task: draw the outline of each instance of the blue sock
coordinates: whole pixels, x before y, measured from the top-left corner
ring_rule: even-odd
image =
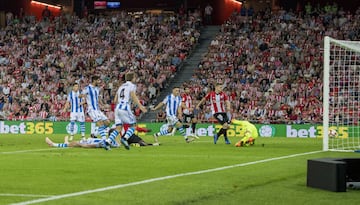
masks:
[[[168,130],[159,130],[161,131],[157,134],[159,135],[160,133],[160,137],[161,136],[169,134]]]
[[[112,142],[113,143],[117,142],[115,140],[115,139],[118,135],[120,133],[116,130],[112,131],[109,137],[109,138]]]
[[[57,144],[57,147],[68,147],[68,144],[64,143],[61,143]]]
[[[107,136],[105,130],[106,130],[106,126],[104,125],[103,125],[99,127],[98,130],[99,133],[102,138],[102,139],[106,139]]]
[[[80,122],[80,131],[83,138],[85,135],[85,122]]]
[[[181,133],[181,135],[185,137],[186,133],[185,134],[185,129],[181,126],[182,127],[178,128],[180,133]]]
[[[74,127],[75,123],[76,122],[72,121],[70,123],[70,131],[71,135],[74,135]]]
[[[126,131],[126,132],[124,136],[125,139],[127,140],[134,134],[135,130],[136,129],[132,127],[130,128]]]

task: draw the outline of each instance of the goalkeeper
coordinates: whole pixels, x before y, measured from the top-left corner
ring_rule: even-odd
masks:
[[[249,121],[241,120],[237,120],[233,119],[232,122],[232,124],[241,126],[242,130],[244,131],[241,137],[243,138],[234,145],[237,147],[253,145],[254,145],[256,137],[257,139],[258,137],[258,131],[254,124],[250,123]]]

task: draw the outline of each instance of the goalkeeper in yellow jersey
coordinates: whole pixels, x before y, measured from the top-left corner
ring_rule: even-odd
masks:
[[[233,119],[232,122],[232,124],[241,126],[242,130],[244,131],[242,134],[242,139],[235,144],[236,147],[254,145],[255,141],[255,140],[258,136],[258,131],[254,124],[250,123],[249,121],[241,120],[237,120]]]

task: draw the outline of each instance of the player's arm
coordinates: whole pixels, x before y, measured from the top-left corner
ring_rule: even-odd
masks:
[[[201,105],[205,102],[206,98],[207,97],[203,97],[199,102],[196,107],[196,109],[199,109]]]
[[[225,103],[226,106],[226,110],[227,112],[231,112],[231,105],[229,100],[226,100]]]
[[[86,100],[83,99],[80,103],[80,105],[84,106],[86,104]]]
[[[64,106],[63,111],[64,112],[68,111],[67,110],[70,106],[69,100],[68,102],[67,100]]]
[[[86,88],[83,90],[82,90],[80,95],[78,96],[82,98],[82,100],[83,104],[87,104],[86,103],[87,98],[86,100],[88,93]]]
[[[117,92],[114,98],[114,101],[113,101],[115,105],[118,103],[118,94]]]
[[[182,98],[181,105],[179,107],[183,110],[188,109],[188,107],[186,107],[185,101],[183,97]]]
[[[226,113],[228,117],[228,119],[230,122],[232,117],[231,112],[231,105],[229,100],[226,100],[225,103],[227,113]]]
[[[130,94],[131,97],[133,102],[139,107],[142,112],[146,113],[147,111],[146,107],[141,104],[135,92],[136,91],[131,91]]]
[[[180,106],[179,106],[177,111],[179,119],[180,117],[181,119],[183,112],[182,111],[184,106],[186,110],[187,109],[183,102],[181,102]]]
[[[103,95],[99,94],[98,99],[98,103],[101,108],[104,108],[105,104],[104,102]]]
[[[163,102],[160,102],[158,105],[151,109],[154,111],[155,111],[161,108],[164,104]]]

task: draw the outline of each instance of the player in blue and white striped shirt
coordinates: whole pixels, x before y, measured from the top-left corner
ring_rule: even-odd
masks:
[[[92,78],[92,82],[87,86],[85,88],[82,93],[85,96],[87,105],[87,114],[89,115],[93,122],[95,122],[98,127],[98,131],[101,136],[104,141],[107,137],[106,128],[109,126],[110,122],[103,112],[101,111],[100,106],[100,98],[99,100],[100,93],[98,85],[101,83],[101,79],[97,76],[93,76]]]
[[[80,130],[82,138],[86,137],[85,136],[85,120],[84,109],[83,107],[84,101],[82,98],[81,91],[79,91],[79,85],[78,83],[74,83],[72,89],[69,93],[63,110],[65,113],[70,106],[70,139],[68,140],[73,140],[74,131],[75,121],[78,121],[80,124]]]
[[[132,113],[132,108],[133,104],[137,105],[142,112],[146,113],[148,109],[141,104],[136,94],[137,87],[134,83],[136,82],[137,77],[134,72],[130,72],[125,74],[125,82],[119,87],[115,97],[115,103],[117,103],[115,110],[115,121],[116,129],[111,133],[107,142],[108,146],[112,142],[114,142],[116,138],[122,130],[123,124],[129,124],[130,126],[120,140],[126,149],[129,149],[129,145],[127,141],[134,133],[135,130],[136,118],[133,112]]]
[[[181,134],[187,142],[193,141],[186,136],[185,131],[181,122],[178,118],[178,116],[182,116],[182,99],[180,95],[180,88],[178,87],[174,87],[171,94],[167,95],[163,101],[159,103],[156,107],[152,108],[154,111],[159,109],[165,105],[166,116],[167,122],[168,124],[175,127],[174,129],[178,129]],[[158,143],[157,138],[159,136],[164,135],[164,133],[159,132],[154,134],[155,142]]]
[[[69,142],[68,137],[69,136],[65,136],[64,138],[64,142],[62,143],[58,143],[54,142],[48,137],[45,138],[45,141],[49,146],[59,148],[75,147],[88,148],[103,148],[104,146],[104,140],[102,139],[90,137],[88,138],[83,138],[79,141],[73,141]],[[120,147],[120,144],[117,142],[115,142],[109,146],[113,147],[111,148],[116,148]]]

